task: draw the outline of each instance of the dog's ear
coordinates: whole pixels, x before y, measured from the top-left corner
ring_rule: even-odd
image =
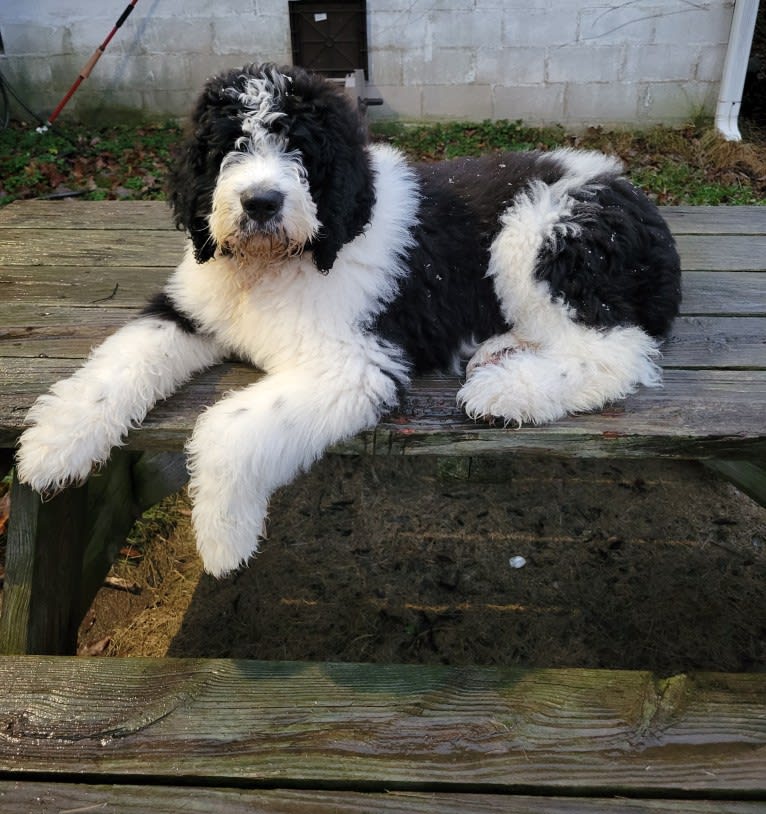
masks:
[[[290,125],[288,136],[291,145],[300,149],[306,169],[312,197],[317,207],[317,215],[321,225],[320,232],[310,245],[317,268],[325,273],[331,269],[342,246],[360,234],[369,223],[375,199],[372,168],[367,147],[367,128],[358,110],[345,93],[323,79],[305,73],[293,74],[293,94],[286,102]]]
[[[187,231],[192,241],[197,262],[202,263],[214,257],[216,247],[208,228],[208,217],[211,210],[213,193],[222,160],[241,133],[235,101],[226,89],[234,85],[237,77],[235,71],[228,75],[218,76],[208,81],[194,107],[186,136],[177,150],[168,181],[168,198],[174,213],[176,226]]]
[[[169,201],[173,210],[177,228],[186,230],[192,241],[195,258],[199,264],[213,258],[215,247],[209,231],[207,217],[210,211],[212,196],[212,188],[207,184],[204,174],[204,147],[198,139],[191,134],[187,139],[179,152],[169,178],[168,187]]]

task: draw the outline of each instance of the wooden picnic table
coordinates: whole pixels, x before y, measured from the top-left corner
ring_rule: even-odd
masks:
[[[153,411],[101,473],[47,502],[14,481],[0,632],[0,703],[0,811],[117,811],[442,812],[676,812],[751,814],[766,808],[766,674],[655,676],[647,672],[279,663],[200,660],[88,659],[44,655],[73,653],[77,626],[136,516],[186,481],[181,449],[200,410],[229,390],[255,381],[260,373],[232,361],[205,372]],[[447,456],[468,473],[475,456],[518,454],[600,457],[688,458],[704,461],[763,504],[766,497],[766,207],[667,207],[663,211],[678,241],[684,272],[682,314],[664,348],[665,387],[644,390],[598,413],[569,417],[550,426],[515,429],[469,421],[455,406],[457,379],[432,377],[416,380],[397,413],[333,450],[343,454]],[[179,260],[183,242],[162,202],[15,202],[0,211],[0,460],[7,470],[28,407],[51,383],[75,370],[91,348],[134,314]]]

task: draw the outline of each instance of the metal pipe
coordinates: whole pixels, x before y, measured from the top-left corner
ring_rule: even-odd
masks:
[[[724,64],[715,117],[715,126],[727,140],[736,141],[741,140],[738,121],[748,63],[755,27],[759,4],[759,0],[736,0],[726,56]]]

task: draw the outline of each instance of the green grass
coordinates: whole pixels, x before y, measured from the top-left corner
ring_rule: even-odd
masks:
[[[175,124],[157,124],[139,127],[115,126],[99,130],[87,130],[68,127],[39,134],[30,126],[14,126],[0,132],[0,205],[21,198],[41,197],[75,191],[88,201],[112,198],[154,199],[164,197],[164,180],[167,174],[173,148],[180,138],[180,128]]]
[[[515,121],[409,124],[390,122],[375,123],[372,128],[374,139],[390,141],[415,160],[431,161],[501,150],[548,150],[561,146],[601,150],[621,157],[633,181],[646,190],[659,204],[762,204],[766,199],[766,141],[756,133],[750,141],[731,143],[723,141],[705,121],[679,128],[657,127],[644,131],[590,129],[578,134],[567,133],[562,127],[530,127]],[[0,206],[16,199],[76,193],[86,200],[164,198],[164,185],[172,154],[182,135],[179,126],[171,122],[137,126],[115,126],[98,130],[72,127],[37,134],[32,127],[16,125],[0,132]]]
[[[494,150],[549,149],[562,146],[598,150],[617,155],[622,159],[632,180],[660,204],[721,205],[762,204],[766,202],[766,144],[760,141],[737,143],[725,142],[706,122],[678,128],[657,127],[644,131],[610,130],[591,128],[580,134],[571,134],[558,127],[534,128],[525,126],[520,122],[501,121],[474,123],[444,123],[424,125],[382,124],[374,127],[372,134],[396,145],[414,159],[430,161],[489,152]]]

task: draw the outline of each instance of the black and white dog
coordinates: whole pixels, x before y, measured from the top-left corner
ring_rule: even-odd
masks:
[[[593,152],[510,153],[413,167],[392,147],[368,144],[360,115],[337,86],[302,69],[266,64],[233,71],[209,80],[193,112],[191,132],[171,179],[171,200],[177,223],[190,233],[189,249],[163,291],[136,318],[94,350],[86,364],[70,378],[59,382],[32,407],[18,453],[18,477],[43,493],[83,480],[151,409],[197,372],[235,354],[268,374],[252,386],[230,394],[201,415],[188,446],[194,523],[199,551],[208,572],[219,575],[238,567],[256,551],[271,494],[319,458],[330,444],[374,426],[395,404],[411,373],[456,367],[461,357],[471,356],[457,400],[471,418],[498,417],[508,422],[552,422],[571,412],[593,410],[644,385],[659,384],[658,347],[681,302],[679,261],[671,235],[655,207],[622,177],[619,161]]]

